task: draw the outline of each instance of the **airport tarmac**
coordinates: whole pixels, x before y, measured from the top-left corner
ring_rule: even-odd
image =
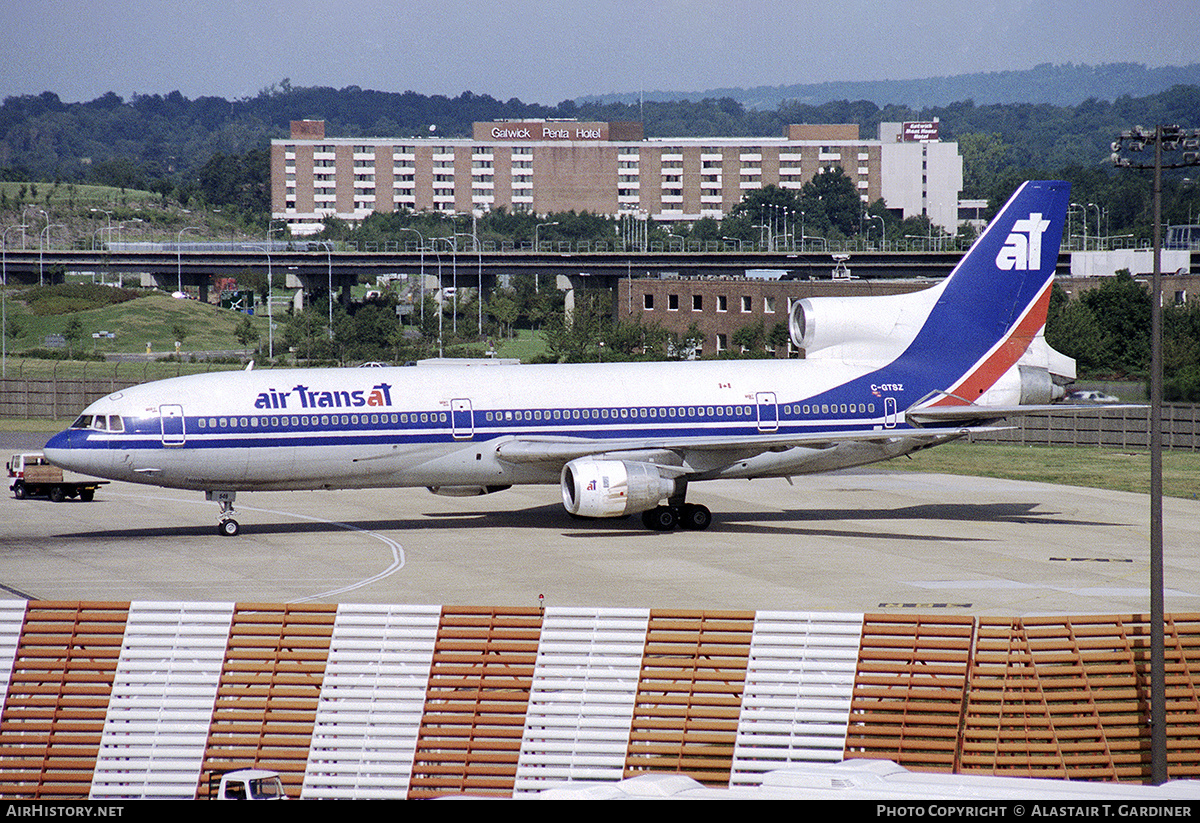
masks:
[[[0,499],[0,596],[52,600],[175,600],[533,606],[561,606],[937,613],[1007,616],[1147,613],[1149,499],[1143,495],[1012,481],[869,469],[783,480],[719,481],[693,485],[688,499],[711,507],[715,523],[705,532],[650,533],[637,518],[581,522],[564,512],[557,487],[522,487],[478,498],[439,498],[422,489],[238,494],[237,510],[243,533],[233,539],[216,534],[217,506],[196,493],[117,483],[102,487],[94,502]],[[1200,502],[1167,498],[1164,514],[1166,607],[1169,612],[1200,611]]]

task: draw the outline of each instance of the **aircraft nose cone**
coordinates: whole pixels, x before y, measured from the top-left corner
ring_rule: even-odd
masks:
[[[75,449],[81,445],[86,433],[82,431],[66,430],[51,437],[44,447],[43,452],[50,461],[61,467],[68,468],[74,468],[71,457]]]

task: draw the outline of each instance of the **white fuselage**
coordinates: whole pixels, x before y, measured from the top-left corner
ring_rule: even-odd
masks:
[[[829,362],[740,360],[734,361],[584,365],[427,366],[392,368],[268,370],[215,373],[165,380],[117,392],[88,406],[80,419],[92,418],[87,428],[70,429],[70,448],[49,447],[55,461],[96,476],[179,488],[252,490],[557,483],[561,465],[499,460],[496,447],[514,439],[664,439],[686,437],[743,439],[762,435],[896,426],[896,412],[918,398],[901,385],[890,385],[876,395],[825,405],[803,403],[870,370]]]

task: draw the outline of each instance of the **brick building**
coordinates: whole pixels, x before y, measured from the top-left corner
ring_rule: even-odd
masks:
[[[711,354],[738,348],[733,337],[740,328],[761,324],[764,334],[763,348],[776,357],[800,356],[790,343],[776,346],[770,343],[770,334],[778,323],[787,328],[792,305],[805,297],[902,294],[930,287],[935,282],[923,279],[835,281],[831,280],[767,280],[747,278],[655,278],[621,280],[618,285],[616,315],[618,320],[653,325],[681,335],[694,323],[703,335],[700,354]]]
[[[627,214],[668,222],[724,217],[749,191],[772,185],[795,189],[826,169],[840,165],[866,203],[882,198],[905,217],[922,214],[952,233],[956,230],[958,197],[962,183],[962,162],[956,143],[939,141],[935,124],[881,123],[879,139],[861,140],[855,124],[791,125],[780,138],[644,138],[641,123],[526,120],[475,123],[471,139],[419,138],[338,138],[325,136],[324,121],[293,121],[291,138],[271,141],[272,218],[286,221],[294,234],[315,233],[330,214],[354,222],[376,211],[385,213],[399,210],[480,213],[499,207],[541,214],[573,210],[613,216]]]

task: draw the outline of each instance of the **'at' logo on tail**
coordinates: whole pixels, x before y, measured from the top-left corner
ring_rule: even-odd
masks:
[[[1016,220],[1011,231],[996,258],[996,266],[1003,270],[1038,270],[1041,266],[1041,258],[1042,236],[1050,226],[1050,220],[1042,220],[1042,214],[1038,212],[1030,214],[1029,218]]]

